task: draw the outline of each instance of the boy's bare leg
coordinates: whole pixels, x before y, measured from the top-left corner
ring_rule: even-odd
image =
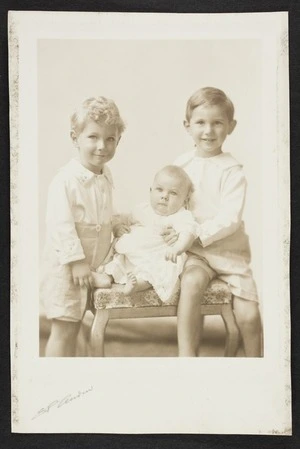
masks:
[[[262,332],[261,319],[258,305],[255,301],[251,301],[240,298],[241,297],[234,296],[233,300],[234,312],[236,318],[237,324],[240,330],[243,342],[244,349],[246,357],[262,357]]]
[[[60,320],[52,319],[51,331],[50,336],[46,346],[45,353],[45,357],[75,357],[77,337],[81,323],[82,322],[72,322]]]
[[[201,305],[201,299],[210,281],[208,273],[200,266],[193,265],[186,268],[182,276],[181,285],[181,291],[177,315],[177,329],[179,357],[196,357],[198,353],[202,328]]]
[[[127,281],[123,291],[125,295],[129,295],[133,293],[146,290],[150,288],[151,288],[151,284],[148,282],[138,278],[132,273],[128,273],[127,276]]]

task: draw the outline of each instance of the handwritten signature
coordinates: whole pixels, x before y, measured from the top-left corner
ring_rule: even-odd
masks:
[[[49,411],[54,409],[55,408],[60,408],[65,405],[77,399],[81,398],[85,395],[94,390],[92,385],[91,387],[87,389],[82,391],[80,390],[75,394],[69,394],[64,397],[61,399],[55,400],[48,404],[47,406],[40,409],[38,411],[32,418],[32,420],[33,420],[41,416],[46,413],[49,413]]]

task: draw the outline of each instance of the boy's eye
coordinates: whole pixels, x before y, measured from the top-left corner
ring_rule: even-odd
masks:
[[[96,136],[94,135],[89,135],[88,137],[91,139],[96,139]]]
[[[199,120],[198,119],[197,124],[202,125],[204,124],[204,120]]]
[[[155,189],[159,192],[163,191],[162,190],[162,188],[158,187]]]
[[[110,142],[115,142],[115,137],[111,136],[107,138],[107,141]]]
[[[177,192],[173,191],[171,191],[170,194],[174,196],[178,195],[177,194]]]
[[[217,121],[215,121],[216,126],[217,125],[221,125],[223,122],[219,120]]]

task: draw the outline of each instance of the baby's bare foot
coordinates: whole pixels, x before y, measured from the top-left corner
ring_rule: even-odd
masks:
[[[132,273],[131,272],[127,274],[127,281],[124,287],[124,289],[123,291],[125,295],[129,295],[133,293],[137,290],[137,280],[136,276]]]
[[[127,282],[125,286],[124,287],[123,291],[125,295],[129,295],[134,293],[143,291],[148,289],[151,288],[151,284],[148,282],[138,278],[132,273],[131,272],[127,274]]]
[[[105,273],[92,272],[92,274],[94,281],[94,287],[97,288],[111,288],[112,284],[112,277],[109,275]]]

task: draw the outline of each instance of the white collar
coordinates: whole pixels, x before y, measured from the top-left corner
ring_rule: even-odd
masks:
[[[221,152],[220,154],[210,157],[204,158],[200,156],[197,155],[197,150],[194,150],[193,155],[189,160],[188,162],[192,159],[198,160],[199,161],[203,161],[207,163],[211,163],[219,167],[220,168],[225,170],[233,167],[238,166],[242,167],[242,164],[237,161],[230,153],[226,152]]]
[[[92,179],[104,176],[108,180],[111,185],[112,187],[113,185],[113,181],[111,173],[108,167],[104,166],[101,174],[98,175],[89,170],[81,164],[81,163],[78,158],[73,158],[70,162],[70,164],[72,171],[78,180],[84,185],[85,185]]]

